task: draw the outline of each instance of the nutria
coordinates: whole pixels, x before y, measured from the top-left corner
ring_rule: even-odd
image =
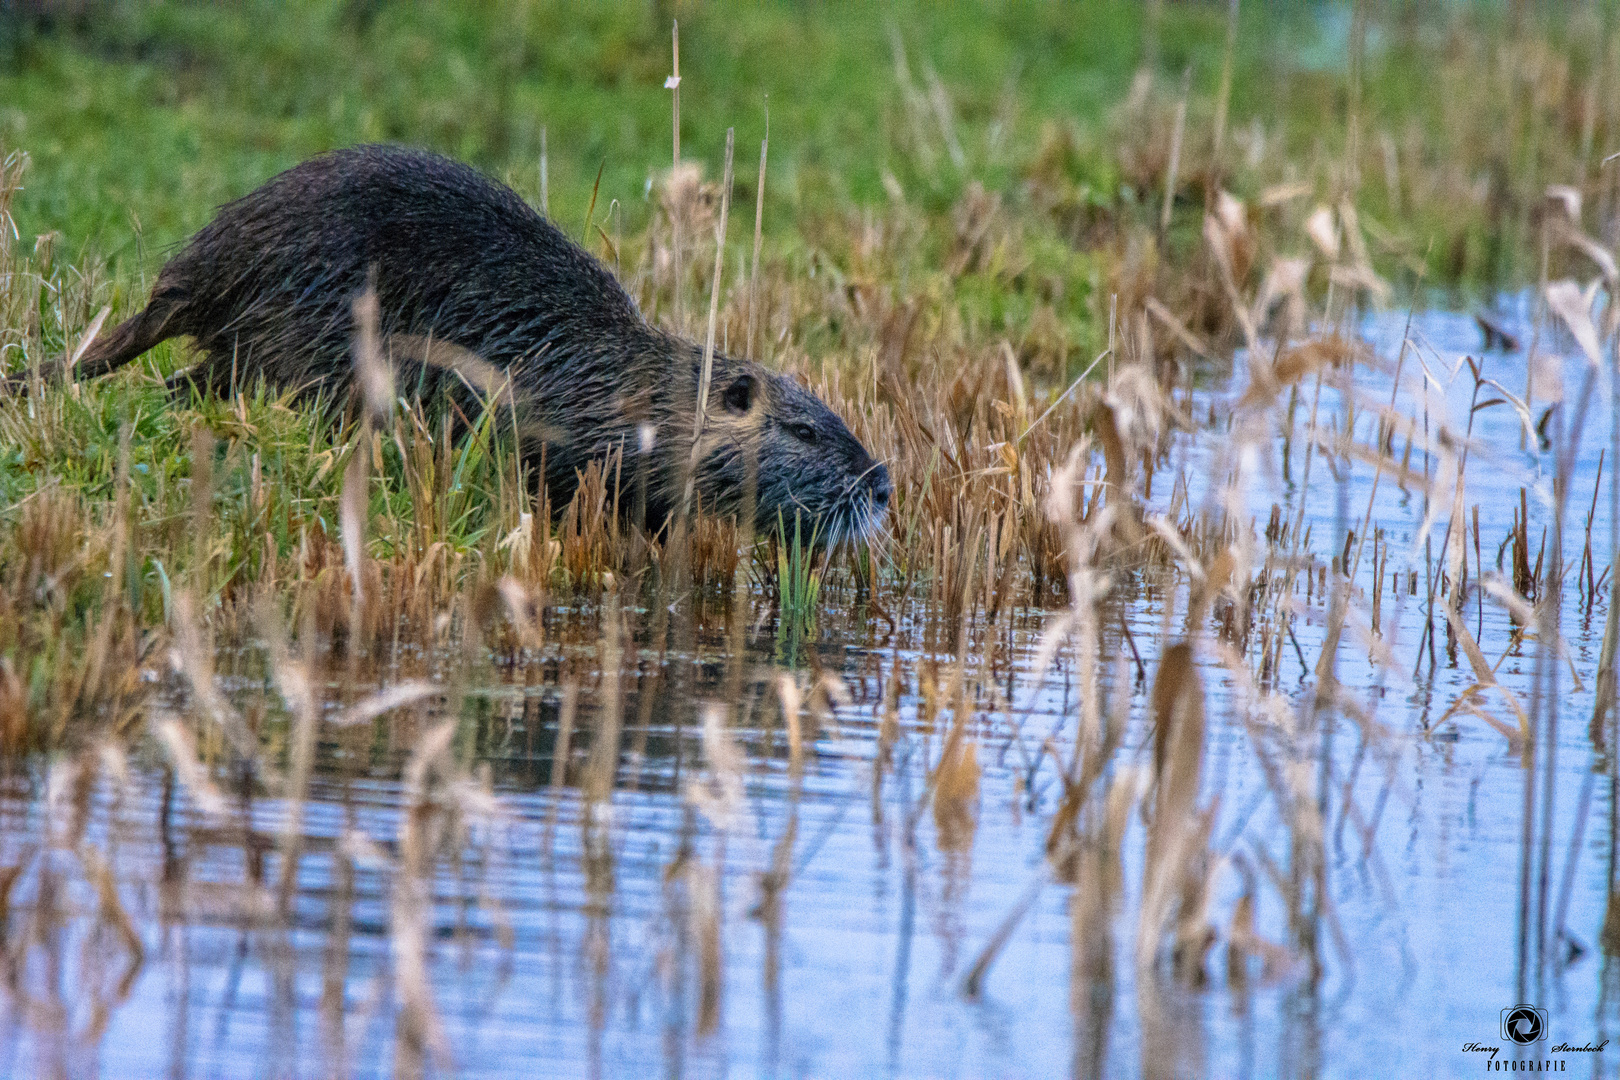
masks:
[[[281,388],[331,391],[352,383],[353,301],[374,288],[382,341],[449,342],[495,366],[511,383],[524,458],[542,469],[553,508],[567,504],[587,463],[622,452],[617,475],[644,479],[646,524],[659,529],[683,503],[690,463],[702,349],[649,325],[611,272],[512,191],[466,165],[421,150],[363,145],[330,153],[296,166],[221,210],[162,270],[145,309],[90,344],[74,369],[77,377],[101,376],[172,336],[192,336],[204,357],[183,379],[225,394],[260,380]],[[889,476],[826,405],[791,379],[716,352],[695,482],[696,502],[710,513],[736,514],[747,504],[746,479],[756,468],[755,527],[764,530],[802,514],[828,545],[867,534],[879,525],[890,494]],[[405,384],[421,387],[428,372],[395,354]]]

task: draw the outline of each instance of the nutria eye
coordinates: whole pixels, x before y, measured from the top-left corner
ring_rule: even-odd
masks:
[[[817,441],[817,436],[813,427],[806,424],[787,424],[786,428],[795,438],[809,445],[815,445]]]
[[[726,389],[724,395],[724,402],[727,409],[734,413],[742,414],[747,412],[751,403],[755,386],[755,381],[752,376],[742,375],[732,382]]]

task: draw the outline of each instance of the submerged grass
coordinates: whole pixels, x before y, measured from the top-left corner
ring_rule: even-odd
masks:
[[[951,25],[828,44],[827,71],[855,63],[899,104],[872,106],[884,134],[875,168],[772,147],[789,189],[758,202],[752,263],[717,229],[735,192],[703,182],[709,127],[633,204],[621,162],[596,174],[631,219],[588,217],[587,233],[652,318],[686,331],[707,287],[709,348],[758,340],[760,358],[801,376],[890,470],[895,496],[879,538],[857,551],[817,552],[817,523],[794,519],[762,539],[702,512],[657,537],[625,524],[638,496],[616,457],[592,464],[567,506],[549,506],[505,426],[497,392],[466,422],[397,391],[365,297],[355,305],[360,394],[316,406],[260,388],[227,400],[163,389],[189,355],[171,343],[110,379],[63,385],[38,372],[141,302],[137,269],[22,241],[16,218],[51,206],[82,143],[45,149],[42,175],[14,148],[0,173],[0,356],[30,387],[0,399],[0,747],[8,775],[50,758],[50,796],[79,807],[43,841],[68,864],[6,849],[0,898],[46,926],[85,925],[123,942],[130,972],[143,955],[116,893],[117,866],[84,824],[94,784],[121,785],[131,747],[156,747],[165,782],[161,883],[171,912],[229,906],[233,919],[285,936],[299,865],[318,854],[338,867],[323,1035],[342,1061],[346,921],[360,870],[385,878],[398,1071],[453,1064],[430,976],[437,874],[453,872],[500,928],[490,883],[503,819],[488,778],[467,769],[488,684],[549,679],[565,688],[550,759],[550,786],[578,788],[590,972],[604,985],[622,834],[613,799],[656,753],[653,702],[701,700],[701,768],[682,777],[680,845],[664,868],[654,968],[677,1041],[718,1031],[726,1005],[726,843],[746,844],[744,780],[785,763],[792,816],[756,861],[755,912],[767,936],[766,995],[779,1003],[780,937],[798,844],[798,801],[811,745],[853,703],[815,647],[833,620],[883,668],[871,781],[876,820],[890,783],[907,867],[928,819],[948,866],[970,857],[980,809],[981,748],[993,734],[1031,791],[1052,784],[1044,863],[961,984],[973,996],[1042,888],[1069,888],[1078,1062],[1106,1060],[1121,896],[1135,896],[1132,949],[1145,1060],[1186,1063],[1172,1007],[1223,964],[1229,985],[1295,979],[1312,994],[1343,953],[1330,903],[1327,848],[1350,822],[1369,852],[1381,809],[1355,806],[1345,772],[1395,760],[1377,708],[1339,684],[1341,647],[1364,650],[1383,679],[1408,678],[1384,627],[1423,604],[1417,667],[1458,650],[1477,678],[1435,725],[1474,715],[1502,734],[1525,768],[1520,980],[1545,972],[1566,930],[1550,895],[1565,511],[1591,393],[1564,398],[1533,344],[1523,395],[1473,368],[1475,400],[1460,419],[1426,396],[1441,373],[1421,342],[1403,342],[1388,399],[1357,390],[1355,369],[1385,363],[1353,334],[1356,313],[1389,297],[1391,277],[1490,282],[1537,247],[1547,336],[1561,325],[1595,368],[1615,358],[1615,180],[1597,162],[1620,131],[1599,88],[1620,77],[1615,32],[1568,15],[1508,34],[1493,14],[1448,14],[1368,56],[1360,7],[1343,142],[1299,148],[1300,101],[1259,113],[1256,74],[1274,68],[1248,28],[1175,7],[1153,33],[1161,66],[1226,55],[1216,96],[1147,68],[1085,122],[1030,115],[1012,88],[987,109],[968,50],[1022,47],[1057,18],[1037,5],[975,37]],[[359,78],[411,54],[439,18],[478,36],[464,51],[496,58],[497,101],[452,116],[483,85],[445,91],[428,125],[389,81],[386,116],[307,119],[305,94],[324,53],[289,57],[288,113],[330,135],[418,132],[498,166],[525,156],[533,58],[556,11],[530,4],[506,40],[455,16],[358,5],[334,39],[371,43]],[[1554,495],[1484,541],[1465,494],[1492,459],[1470,441],[1474,412],[1496,406],[1519,414],[1532,452],[1545,437]],[[349,819],[336,838],[312,836],[301,815],[318,768],[353,777],[366,738],[391,746],[404,797],[397,837],[381,842]],[[1230,677],[1232,726],[1247,733],[1283,837],[1224,834],[1223,776],[1209,768],[1208,671]],[[218,9],[123,7],[126,29],[196,48],[199,82],[237,95],[256,69],[213,69],[208,58],[243,25]],[[689,121],[697,85],[762,60],[694,62],[734,36],[757,47],[794,17],[772,8],[744,19],[685,18]],[[24,89],[82,63],[104,29],[5,23]],[[627,7],[588,19],[604,77],[665,63]],[[1346,495],[1356,469],[1411,493],[1425,515],[1407,551]],[[545,121],[550,206],[585,205],[578,161],[599,151],[567,115]],[[240,889],[211,891],[169,847],[171,825],[243,853]],[[1448,133],[1508,124],[1482,148],[1438,137],[1434,115],[1383,115],[1391,88],[1421,63]],[[1051,733],[1028,730],[1032,697],[1058,665],[1079,691]],[[30,990],[30,958],[70,943],[41,930],[5,942],[6,986]],[[769,709],[743,659],[767,633],[788,645]],[[1027,77],[1041,105],[1084,36],[1065,29]],[[1502,659],[1533,637],[1538,666],[1529,702],[1495,678]],[[1157,598],[1161,632],[1139,642],[1117,606],[1129,589]],[[1298,484],[1297,503],[1253,520],[1247,497],[1274,474]],[[1511,613],[1510,641],[1467,629],[1469,591]],[[1017,617],[1042,620],[1032,665],[1003,674]],[[0,128],[16,146],[59,104],[28,96]],[[101,899],[88,916],[55,908],[62,873],[80,874]],[[1312,535],[1304,502],[1331,486],[1342,507],[1332,531]],[[718,692],[680,662],[718,644],[726,670]],[[1308,102],[1339,82],[1301,68],[1283,86]],[[1475,95],[1446,89],[1483,58],[1499,77]],[[1209,396],[1235,348],[1245,349],[1243,389]],[[1589,533],[1579,585],[1589,607],[1602,590]],[[778,148],[809,107],[775,100]],[[1259,902],[1284,910],[1276,941],[1255,928]],[[254,800],[277,800],[279,829],[255,826]],[[1601,679],[1613,680],[1614,575]],[[134,976],[118,972],[98,1009],[114,1008]],[[106,68],[152,79],[147,61],[123,57]],[[99,221],[100,194],[65,220]],[[1243,880],[1236,900],[1218,887],[1229,867]],[[1137,32],[1122,5],[1097,10]]]

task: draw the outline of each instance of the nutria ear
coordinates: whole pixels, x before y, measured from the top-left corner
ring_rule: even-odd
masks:
[[[749,410],[755,391],[755,379],[750,375],[744,374],[735,379],[724,391],[724,403],[729,412],[742,415]]]

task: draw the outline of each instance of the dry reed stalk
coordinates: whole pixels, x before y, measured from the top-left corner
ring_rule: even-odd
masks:
[[[715,236],[716,248],[715,265],[712,278],[708,322],[698,386],[696,423],[694,429],[694,448],[702,437],[707,418],[708,396],[712,373],[720,292],[723,271],[730,198],[733,184],[734,128],[728,128],[727,132],[721,198],[721,209]]]
[[[546,818],[544,847],[548,857],[552,855],[552,839],[563,787],[566,783],[572,748],[572,738],[579,696],[579,683],[571,679],[565,684],[559,708],[558,725],[553,746],[549,783],[550,797]]]
[[[796,783],[790,795],[788,821],[772,847],[770,867],[759,876],[760,900],[751,914],[760,920],[764,929],[765,941],[762,975],[762,989],[767,1003],[771,1055],[773,1059],[780,1042],[781,1012],[781,934],[784,918],[782,895],[791,879],[793,851],[798,832],[800,788]]]
[[[1206,246],[1213,256],[1220,283],[1228,300],[1231,311],[1241,330],[1250,356],[1260,355],[1259,330],[1251,313],[1251,306],[1243,302],[1240,289],[1251,242],[1242,204],[1223,190],[1216,198],[1215,212],[1205,216],[1202,231]]]
[[[111,310],[111,306],[104,306],[81,334],[79,340],[70,353],[65,365],[67,372],[71,374],[72,369],[94,341]]]
[[[746,341],[746,352],[749,357],[755,357],[755,333],[759,315],[758,306],[759,264],[762,245],[762,231],[769,134],[768,97],[765,117],[766,133],[762,140],[756,198],[756,211],[753,248],[748,295],[748,321]]]
[[[1205,877],[1203,853],[1213,815],[1194,810],[1202,776],[1204,723],[1202,683],[1193,662],[1192,645],[1184,642],[1165,649],[1153,686],[1152,707],[1154,718],[1154,773],[1135,956],[1140,977],[1148,977],[1160,951],[1167,922],[1176,913],[1177,970],[1182,973],[1201,967],[1203,951],[1209,947],[1199,905],[1189,904],[1191,885],[1201,893]]]
[[[434,853],[440,843],[446,823],[432,804],[429,781],[448,751],[457,726],[452,719],[439,723],[424,736],[406,766],[402,786],[403,804],[399,859],[394,874],[390,898],[389,941],[394,970],[394,992],[400,1004],[393,1065],[397,1075],[422,1075],[430,1058],[441,1069],[450,1067],[449,1048],[432,992],[429,958]]]
[[[1183,70],[1180,94],[1176,105],[1175,120],[1170,144],[1169,161],[1165,174],[1165,189],[1159,225],[1160,236],[1165,237],[1169,231],[1185,127],[1191,76],[1191,65]]]
[[[1075,1023],[1074,1060],[1081,1074],[1099,1076],[1105,1074],[1115,997],[1113,916],[1118,876],[1108,862],[1107,853],[1090,846],[1081,846],[1082,858],[1076,869],[1076,885],[1069,898],[1071,964],[1070,971],[1069,1004]]]
[[[673,538],[678,559],[686,546],[687,523],[692,506],[697,466],[701,458],[703,436],[707,418],[708,394],[711,382],[718,312],[733,175],[734,129],[728,127],[721,197],[721,210],[716,229],[716,249],[714,273],[712,279],[708,326],[699,374],[692,444],[686,471],[686,479],[682,501]]]
[[[356,860],[341,842],[334,853],[332,898],[329,904],[330,921],[324,952],[319,1010],[323,1052],[328,1065],[328,1075],[335,1078],[348,1076],[351,1065],[345,1022],[350,961],[350,938],[353,927],[353,908],[356,886]]]
[[[189,593],[182,591],[174,595],[174,663],[187,680],[195,706],[205,719],[212,722],[211,730],[218,730],[230,744],[232,750],[243,763],[250,763],[258,757],[258,742],[239,714],[218,690],[214,680],[213,648],[210,643],[205,643],[196,617],[194,604]]]
[[[1548,928],[1559,931],[1562,914],[1551,920],[1552,839],[1556,818],[1560,662],[1562,658],[1563,532],[1572,476],[1604,351],[1591,320],[1591,302],[1598,286],[1595,282],[1576,305],[1574,288],[1546,288],[1550,305],[1570,328],[1588,360],[1582,387],[1566,407],[1550,412],[1546,443],[1556,453],[1552,489],[1550,553],[1546,581],[1549,588],[1542,595],[1541,554],[1532,577],[1537,587],[1536,631],[1537,641],[1527,732],[1530,765],[1524,773],[1517,982],[1522,990],[1533,976],[1537,980],[1552,961]],[[1620,280],[1613,254],[1593,244],[1576,244],[1603,266],[1609,312],[1607,332],[1613,336],[1620,327],[1612,313]],[[1544,533],[1543,553],[1549,551]]]
[[[726,730],[726,710],[718,704],[708,703],[702,708],[702,737],[704,754],[708,767],[701,780],[687,783],[684,794],[686,800],[695,807],[722,833],[731,826],[744,801],[743,777],[746,773],[746,758]],[[790,731],[797,728],[796,720],[790,722]]]
[[[804,765],[804,746],[801,717],[802,695],[795,679],[786,673],[782,673],[777,676],[776,687],[788,736],[790,776],[796,784],[802,776]]]
[[[1355,193],[1360,187],[1360,138],[1363,70],[1365,62],[1366,12],[1364,0],[1355,0],[1352,11],[1352,24],[1350,29],[1349,90],[1347,97],[1347,130],[1344,167],[1344,187],[1348,193]]]
[[[979,1000],[990,967],[1025,915],[1034,904],[1046,882],[1047,869],[1043,866],[1012,909],[995,930],[959,985],[959,993],[969,1000]]]
[[[356,331],[354,350],[356,374],[364,405],[362,420],[344,476],[340,501],[340,524],[345,560],[353,591],[353,607],[350,621],[351,633],[358,635],[365,623],[366,606],[365,585],[365,553],[373,435],[388,426],[393,406],[393,370],[382,354],[379,331],[380,307],[374,292],[369,289],[355,299],[353,309]]]
[[[1294,958],[1287,948],[1270,941],[1256,932],[1254,914],[1257,898],[1257,883],[1255,873],[1241,853],[1235,853],[1231,860],[1244,881],[1244,891],[1233,909],[1228,934],[1227,978],[1230,985],[1240,989],[1246,988],[1250,978],[1251,959],[1259,959],[1261,966],[1259,977],[1262,984],[1274,983],[1284,977],[1295,965]]]
[[[591,197],[588,203],[586,215],[579,242],[582,247],[588,246],[590,242],[590,230],[594,223],[594,209],[599,194],[601,177],[605,167],[605,158],[599,165],[599,169],[593,185]]]
[[[599,650],[601,669],[601,713],[592,736],[582,787],[584,805],[581,822],[587,860],[604,867],[611,862],[612,793],[615,788],[621,748],[623,703],[621,694],[623,613],[617,591],[611,587],[604,599],[601,640]]]
[[[1213,128],[1210,168],[1206,188],[1206,213],[1214,192],[1220,188],[1222,152],[1227,123],[1232,81],[1233,64],[1238,28],[1239,0],[1229,0],[1226,34]]]
[[[672,92],[672,179],[681,168],[680,132],[680,88],[678,20],[672,20],[672,74],[665,80],[664,87]],[[673,300],[675,325],[678,332],[684,332],[684,280],[682,272],[682,234],[680,221],[672,217],[672,259],[674,290]]]
[[[1608,362],[1607,373],[1610,386],[1610,443],[1608,450],[1611,464],[1609,510],[1610,531],[1609,572],[1610,580],[1609,607],[1601,649],[1591,727],[1601,727],[1603,720],[1613,713],[1620,722],[1620,713],[1614,713],[1619,696],[1614,659],[1617,641],[1620,641],[1620,571],[1620,422],[1615,418],[1620,418],[1620,333],[1614,321],[1613,298],[1611,293],[1611,320],[1607,328],[1610,332],[1606,355]],[[1618,793],[1611,786],[1611,800]],[[1609,742],[1612,761],[1614,743]]]
[[[721,1025],[724,958],[722,929],[723,913],[718,869],[694,862],[687,870],[687,884],[692,899],[690,935],[697,941],[698,956],[699,996],[695,1032],[700,1039],[715,1036]]]
[[[1387,456],[1380,445],[1366,508],[1362,519],[1354,558],[1349,567],[1348,578],[1352,583],[1355,579],[1370,523],[1374,502],[1385,467]],[[1392,413],[1398,399],[1399,387],[1409,343],[1413,310],[1409,309],[1407,320],[1392,382],[1388,408]],[[1463,482],[1463,466],[1459,465],[1455,498],[1453,526],[1461,530],[1462,526],[1458,524],[1461,506]],[[1463,533],[1459,532],[1459,546],[1462,540]]]
[[[281,870],[277,890],[277,909],[284,921],[289,917],[302,852],[304,811],[310,777],[314,766],[315,742],[319,717],[319,707],[308,665],[291,659],[277,615],[270,601],[261,599],[259,621],[267,640],[271,673],[282,696],[293,717],[287,776],[282,796],[286,803],[279,845],[281,850]]]
[[[959,692],[956,713],[931,779],[933,794],[933,815],[940,848],[946,851],[965,851],[971,847],[979,810],[981,770],[978,759],[977,740],[966,728],[971,714],[965,706],[965,685]]]
[[[221,820],[228,819],[230,813],[225,796],[214,783],[207,768],[199,760],[194,739],[179,719],[154,715],[153,720],[154,730],[159,742],[167,751],[171,766],[197,806],[208,816]]]

